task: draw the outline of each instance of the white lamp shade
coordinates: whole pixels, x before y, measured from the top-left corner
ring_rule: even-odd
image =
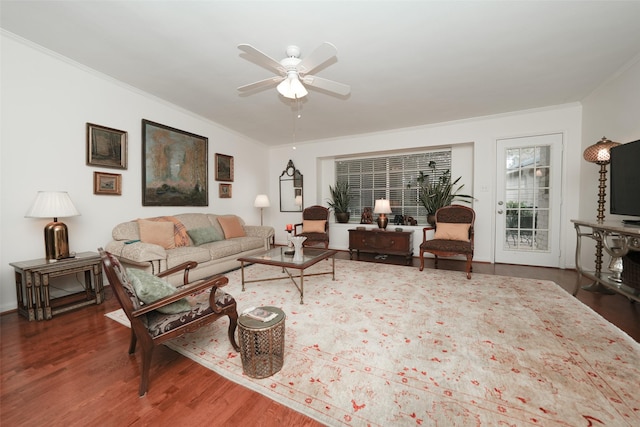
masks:
[[[78,216],[80,214],[73,204],[67,192],[59,191],[39,191],[33,204],[24,217],[31,218],[54,218]]]
[[[254,203],[254,207],[264,208],[265,207],[270,207],[270,203],[267,195],[263,194],[258,194],[260,195],[257,195],[255,200]]]
[[[392,211],[390,207],[390,203],[388,200],[384,199],[379,199],[375,201],[374,213],[381,214],[385,214],[392,213]]]

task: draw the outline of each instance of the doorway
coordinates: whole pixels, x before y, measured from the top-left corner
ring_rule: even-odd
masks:
[[[496,200],[495,263],[519,264],[552,267],[559,267],[560,251],[560,237],[562,162],[563,134],[550,134],[497,140],[497,161]]]

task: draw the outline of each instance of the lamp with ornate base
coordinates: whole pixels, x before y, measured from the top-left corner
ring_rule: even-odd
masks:
[[[599,184],[597,218],[598,223],[602,223],[604,219],[607,172],[607,166],[610,161],[610,149],[620,144],[603,137],[601,140],[585,149],[583,156],[586,161],[600,165],[599,178]],[[601,272],[602,266],[603,244],[599,239],[596,244],[596,252],[595,275],[599,277]],[[603,286],[595,282],[582,288],[582,289],[595,292],[608,293],[612,292]]]
[[[68,217],[80,215],[71,200],[67,192],[49,191],[39,191],[33,204],[25,216],[29,218],[53,218],[53,222],[48,223],[45,227],[44,232],[46,259],[49,260],[53,259],[58,260],[72,257],[69,251],[67,226],[63,223],[58,221],[58,217]]]
[[[388,219],[385,215],[392,213],[389,200],[383,199],[379,199],[375,201],[374,212],[375,213],[379,214],[377,221],[379,228],[386,229],[388,223]]]

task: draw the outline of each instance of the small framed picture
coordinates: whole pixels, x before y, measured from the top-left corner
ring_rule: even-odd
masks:
[[[233,156],[224,155],[217,153],[215,155],[215,181],[227,181],[234,182],[234,160]]]
[[[87,165],[120,169],[127,169],[127,132],[90,123],[86,123],[87,147]]]
[[[219,197],[222,198],[231,198],[232,196],[232,184],[221,184],[223,183],[219,184]]]
[[[100,172],[94,172],[94,194],[103,195],[121,195],[121,174],[116,174]]]

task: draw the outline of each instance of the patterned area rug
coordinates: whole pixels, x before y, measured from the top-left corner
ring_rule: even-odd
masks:
[[[336,259],[336,282],[328,275],[305,278],[305,304],[300,306],[298,290],[287,280],[247,284],[247,291],[241,292],[240,271],[230,272],[227,291],[237,299],[239,312],[251,306],[280,306],[287,315],[285,360],[282,370],[269,378],[256,380],[243,375],[240,355],[234,352],[226,337],[227,321],[221,321],[169,342],[169,347],[219,374],[328,425],[389,426],[441,425],[446,426],[583,426],[640,426],[640,345],[552,282],[476,274],[468,281],[464,273],[429,269],[421,272],[414,268]],[[247,280],[281,274],[278,267],[253,265],[245,270]],[[331,268],[324,260],[312,269],[318,271]],[[108,314],[122,322],[122,311]]]

